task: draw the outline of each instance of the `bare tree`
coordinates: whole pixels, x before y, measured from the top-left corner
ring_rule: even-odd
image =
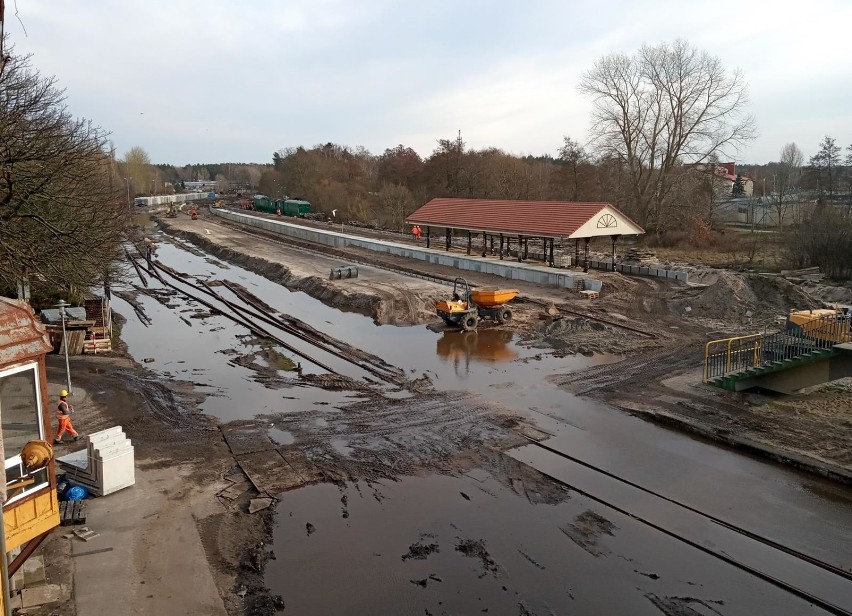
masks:
[[[847,186],[847,209],[846,211],[847,215],[852,215],[852,145],[846,147],[848,153],[845,159]]]
[[[226,176],[222,174],[217,174],[216,179],[216,188],[217,192],[221,193],[225,193],[228,191],[230,183]]]
[[[394,230],[403,230],[404,219],[415,210],[414,203],[410,190],[406,186],[399,184],[395,184],[385,183],[380,190],[378,195],[380,204],[383,209],[385,219],[384,224]]]
[[[582,146],[567,136],[564,136],[562,146],[559,150],[559,158],[567,170],[570,199],[575,202],[578,201],[581,171],[583,164],[587,162],[588,157]]]
[[[790,207],[794,192],[798,186],[798,180],[803,159],[803,154],[794,142],[785,144],[781,149],[779,162],[773,183],[774,187],[773,204],[776,214],[779,228],[783,229],[784,219]]]
[[[127,230],[130,218],[124,183],[117,175],[106,134],[86,120],[73,118],[65,108],[63,92],[56,88],[54,80],[42,77],[30,65],[28,57],[16,57],[12,53],[0,78],[0,243],[0,288],[13,288],[18,277],[27,276],[37,286],[71,290],[91,287],[105,279],[114,262],[120,258],[121,242]]]
[[[153,183],[156,177],[156,171],[147,152],[141,146],[134,146],[123,156],[123,168],[132,194],[143,193],[153,193]]]
[[[683,162],[703,162],[713,153],[726,153],[756,136],[754,118],[744,113],[748,101],[747,87],[739,70],[728,74],[721,60],[678,39],[671,45],[644,46],[633,55],[613,54],[600,58],[582,80],[579,90],[591,98],[594,105],[591,138],[601,156],[618,158],[627,166],[630,177],[632,205],[642,225],[656,224],[671,187],[672,172]]]

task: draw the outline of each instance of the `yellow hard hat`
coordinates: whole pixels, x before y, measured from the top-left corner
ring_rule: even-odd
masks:
[[[60,397],[67,397],[69,394],[70,393],[66,390],[64,389],[60,391]]]

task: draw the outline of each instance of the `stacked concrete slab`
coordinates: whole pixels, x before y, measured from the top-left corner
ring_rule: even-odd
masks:
[[[56,459],[61,468],[65,470],[70,481],[86,487],[93,495],[103,496],[129,486],[135,484],[134,448],[119,425],[111,428],[87,435],[87,448]]]

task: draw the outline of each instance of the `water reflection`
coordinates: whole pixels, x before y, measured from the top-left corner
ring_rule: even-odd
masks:
[[[450,330],[444,331],[442,335],[437,341],[437,355],[444,360],[453,364],[456,374],[461,376],[469,374],[471,361],[478,362],[499,362],[512,361],[518,357],[516,350],[510,345],[513,337],[513,332],[502,329],[484,329],[479,331],[465,332]]]

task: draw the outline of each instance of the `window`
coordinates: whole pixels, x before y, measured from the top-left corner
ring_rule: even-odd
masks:
[[[21,460],[20,452],[28,441],[44,439],[44,428],[41,414],[40,393],[37,363],[0,372],[0,420],[2,420],[3,443],[6,457],[5,463],[6,481],[7,486],[27,474]],[[46,467],[28,477],[34,481],[21,488],[9,490],[9,502],[16,500],[33,491],[43,488],[48,482],[48,475]]]

